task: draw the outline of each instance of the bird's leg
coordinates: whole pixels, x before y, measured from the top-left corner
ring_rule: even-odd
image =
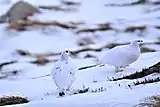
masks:
[[[72,88],[71,87],[72,84],[70,84],[66,90],[67,91],[71,91]]]
[[[118,66],[116,66],[115,69],[116,72],[122,72],[124,70],[120,70]]]
[[[69,85],[66,90],[66,91],[70,91],[71,89],[72,84],[74,81],[74,79],[70,85],[69,83]]]

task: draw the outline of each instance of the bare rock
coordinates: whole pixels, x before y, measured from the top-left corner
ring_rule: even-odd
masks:
[[[19,1],[15,3],[8,11],[8,12],[0,17],[0,22],[6,22],[6,21],[10,23],[16,23],[20,20],[26,20],[28,16],[32,16],[34,13],[39,12],[41,11],[37,10],[39,9],[30,4],[26,2],[22,1]]]

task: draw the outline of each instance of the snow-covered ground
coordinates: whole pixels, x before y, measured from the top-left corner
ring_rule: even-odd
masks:
[[[7,24],[0,24],[0,63],[16,60],[18,62],[1,67],[0,76],[13,71],[19,71],[17,75],[11,76],[0,80],[0,96],[9,95],[17,95],[26,97],[31,101],[26,104],[5,106],[8,107],[81,107],[132,107],[140,102],[145,98],[154,95],[160,95],[160,82],[136,86],[133,84],[136,80],[108,81],[108,78],[123,76],[137,71],[141,71],[143,68],[147,68],[155,64],[160,61],[160,44],[146,44],[145,47],[156,50],[158,52],[152,52],[142,53],[139,59],[126,68],[125,68],[123,72],[117,73],[115,72],[114,67],[108,65],[101,67],[95,67],[78,71],[76,75],[76,80],[71,88],[74,90],[83,89],[84,87],[89,87],[89,92],[82,94],[69,95],[58,99],[58,91],[51,77],[49,76],[35,79],[35,77],[46,75],[50,73],[55,62],[51,62],[44,65],[37,65],[29,62],[37,59],[31,56],[22,56],[17,54],[15,50],[20,49],[36,54],[51,52],[58,53],[67,49],[70,50],[79,48],[78,42],[85,38],[89,38],[93,42],[95,46],[112,43],[125,43],[137,39],[144,40],[144,43],[160,41],[160,29],[155,27],[160,25],[159,12],[160,5],[146,4],[142,4],[130,6],[111,6],[105,4],[123,4],[133,2],[138,0],[100,0],[102,1],[94,0],[71,0],[82,4],[78,6],[64,6],[65,7],[73,7],[77,9],[76,11],[66,12],[47,10],[41,9],[42,13],[35,15],[29,18],[31,19],[44,21],[55,20],[62,22],[67,22],[71,21],[76,22],[86,22],[75,29],[69,29],[69,30],[57,27],[49,26],[50,27],[29,28],[29,30],[20,32],[16,31],[6,31]],[[97,64],[95,57],[99,58],[104,53],[108,51],[108,49],[104,49],[96,52],[94,51],[87,51],[78,53],[73,59],[75,62],[77,68]],[[76,34],[75,31],[86,28],[94,28],[98,27],[98,24],[107,23],[105,22],[111,23],[111,26],[116,29],[104,31],[98,31],[94,33],[84,33]],[[36,6],[44,5],[47,6],[58,5],[63,6],[60,0],[24,0]],[[11,2],[6,3],[0,1],[0,14],[5,13],[10,6],[18,0],[11,0]],[[125,29],[130,26],[146,26],[147,28],[142,31],[125,32]],[[146,77],[147,78],[151,78],[160,77],[160,74],[152,74]],[[54,56],[46,57],[49,59],[53,59],[57,60],[60,56]],[[103,87],[105,91],[97,92],[91,92],[100,88]],[[87,58],[85,56],[89,54],[95,56]],[[139,78],[138,80],[144,80],[146,78]],[[132,88],[128,87],[129,84]],[[156,0],[149,0],[154,1]]]

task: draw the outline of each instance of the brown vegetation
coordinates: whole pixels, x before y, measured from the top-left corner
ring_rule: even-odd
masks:
[[[61,0],[61,3],[65,5],[70,6],[81,5],[81,3],[79,2],[75,2],[71,1]]]
[[[126,32],[135,32],[136,30],[143,31],[148,27],[146,26],[129,26],[123,31]]]
[[[108,45],[108,43],[103,45],[93,44],[89,45],[81,46],[76,49],[69,50],[73,56],[74,55],[75,55],[81,52],[88,51],[100,51],[105,48],[109,48],[110,49],[120,45],[124,45],[129,43],[120,43],[122,44],[118,43],[109,43]],[[38,53],[40,54],[33,53],[23,50],[17,50],[17,52],[16,50],[17,54],[24,56],[29,56],[37,58],[43,58],[51,56],[60,55],[61,53],[62,52],[55,53],[51,52],[45,53]],[[156,51],[148,48],[142,47],[143,45],[150,44],[159,44],[159,42],[155,42],[153,43],[146,43],[142,44],[141,48],[142,50],[141,49],[142,54],[144,52],[154,52]]]
[[[27,21],[21,21],[17,23],[12,24],[8,24],[10,25],[6,28],[9,29],[16,29],[14,30],[25,29],[26,27],[30,27],[33,26],[31,27],[38,26],[55,26],[60,27],[66,29],[75,29],[78,27],[74,25],[69,23],[63,23],[56,21],[40,22],[42,21],[25,20]]]
[[[159,1],[155,1],[145,0],[136,0],[138,1],[129,2],[131,3],[118,4],[105,4],[105,6],[128,6],[139,5],[150,4],[155,5],[159,5],[160,3]]]
[[[16,104],[20,104],[26,103],[30,102],[26,99],[28,98],[25,98],[17,96],[7,96],[0,98],[0,106],[11,105]]]
[[[146,98],[144,102],[136,105],[135,107],[160,107],[160,95],[156,95],[158,96],[154,96]]]
[[[61,11],[65,12],[76,11],[76,9],[74,8],[65,8],[58,6],[39,6],[39,8],[44,9],[57,11]]]
[[[88,28],[82,29],[77,31],[76,34],[85,33],[94,33],[98,31],[102,31],[113,30],[113,28],[112,27],[108,25],[109,26],[100,26],[96,28]]]

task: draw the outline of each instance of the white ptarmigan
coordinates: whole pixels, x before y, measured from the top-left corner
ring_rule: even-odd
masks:
[[[101,64],[106,64],[111,65],[116,67],[116,71],[119,71],[119,67],[123,67],[128,65],[136,61],[139,57],[141,52],[140,53],[140,49],[139,45],[144,41],[140,40],[135,40],[130,43],[131,44],[126,45],[118,46],[114,48],[113,48],[106,53],[99,61]]]
[[[75,74],[77,71],[77,70],[70,57],[69,56],[69,52],[67,51],[63,52],[62,52],[59,60],[55,63],[51,73],[52,75],[52,77],[55,83],[59,90],[59,96],[61,96],[65,95],[65,91],[68,91],[75,80],[76,78],[75,79]]]

